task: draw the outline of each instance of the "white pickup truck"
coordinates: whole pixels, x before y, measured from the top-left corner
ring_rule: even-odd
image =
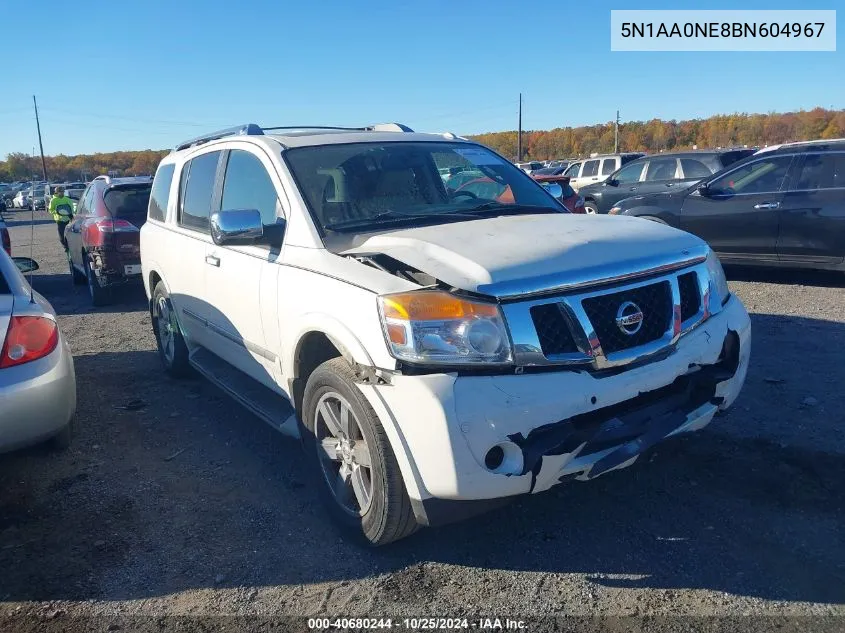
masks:
[[[419,525],[435,525],[477,513],[521,494],[540,492],[569,479],[587,480],[631,464],[645,451],[668,436],[700,429],[735,400],[745,380],[750,350],[750,321],[742,302],[730,293],[719,261],[701,239],[661,224],[635,218],[573,215],[525,173],[491,150],[451,134],[418,134],[397,123],[357,128],[261,128],[252,123],[184,142],[158,166],[141,240],[143,275],[161,358],[170,375],[197,370],[278,430],[301,437],[330,511],[341,526],[376,546],[410,535]],[[442,181],[439,170],[454,167],[478,173],[455,190]]]

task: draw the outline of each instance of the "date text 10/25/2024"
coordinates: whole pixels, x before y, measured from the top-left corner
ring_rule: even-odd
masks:
[[[523,620],[506,618],[424,618],[309,618],[307,624],[309,630],[358,630],[379,629],[434,630],[527,630],[527,625]]]

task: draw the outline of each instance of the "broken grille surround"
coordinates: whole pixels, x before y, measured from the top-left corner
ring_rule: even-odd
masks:
[[[710,276],[705,262],[660,275],[635,281],[586,291],[574,292],[535,300],[503,304],[502,308],[511,336],[514,352],[514,364],[518,367],[579,366],[593,370],[601,370],[628,365],[672,349],[682,337],[722,308],[719,301],[711,302]],[[658,339],[623,350],[606,352],[582,303],[586,299],[611,295],[663,282],[669,282],[671,297],[671,316],[668,328]],[[531,309],[552,304],[557,307],[574,340],[577,352],[544,354]],[[696,273],[698,294],[698,309],[686,319],[682,319],[682,305],[679,278],[690,273]]]

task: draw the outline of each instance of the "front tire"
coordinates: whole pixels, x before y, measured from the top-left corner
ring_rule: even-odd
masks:
[[[151,313],[152,323],[160,358],[167,373],[173,377],[180,378],[190,375],[191,371],[187,346],[181,333],[169,295],[163,282],[159,281],[155,287],[153,294]]]
[[[598,214],[600,213],[599,209],[597,205],[594,201],[589,200],[584,203],[585,210],[587,214]]]
[[[334,358],[320,365],[309,377],[303,399],[304,446],[313,463],[322,498],[335,522],[354,538],[372,546],[384,545],[410,535],[418,528],[400,470],[388,438],[375,412],[356,385],[356,377],[350,365],[342,358]]]

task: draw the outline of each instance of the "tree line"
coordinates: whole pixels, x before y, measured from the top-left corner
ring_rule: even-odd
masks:
[[[762,146],[793,141],[845,137],[845,110],[816,109],[786,113],[717,115],[705,119],[632,121],[621,124],[619,131],[619,150],[654,152],[672,150],[737,146]],[[160,161],[170,150],[139,150],[69,156],[61,155],[45,157],[49,180],[54,181],[78,180],[112,172],[122,175],[152,175]],[[582,157],[594,152],[603,153],[612,152],[614,148],[614,123],[610,122],[591,126],[562,127],[544,131],[536,130],[523,132],[523,159],[540,159]],[[33,177],[41,178],[42,170],[40,157],[19,153],[11,153],[0,164],[0,181],[28,180]],[[517,130],[474,135],[470,138],[490,147],[508,157],[515,158],[517,153]]]
[[[46,156],[45,161],[49,180],[55,182],[66,181],[89,180],[98,175],[114,172],[121,176],[154,174],[160,161],[171,150],[148,150],[89,154]],[[32,156],[22,153],[12,153],[7,156],[5,161],[0,161],[0,181],[10,181],[28,180],[33,178],[42,179],[42,166],[40,156]]]
[[[717,115],[705,119],[632,121],[621,124],[619,130],[619,151],[634,151],[655,152],[697,148],[701,149],[737,146],[755,147],[794,141],[838,138],[845,137],[845,110],[816,109],[786,113]],[[580,127],[562,127],[544,131],[523,131],[523,160],[541,160],[555,158],[586,157],[593,153],[608,153],[614,151],[614,122]],[[488,146],[509,158],[517,158],[518,132],[514,130],[475,135],[470,138]]]

